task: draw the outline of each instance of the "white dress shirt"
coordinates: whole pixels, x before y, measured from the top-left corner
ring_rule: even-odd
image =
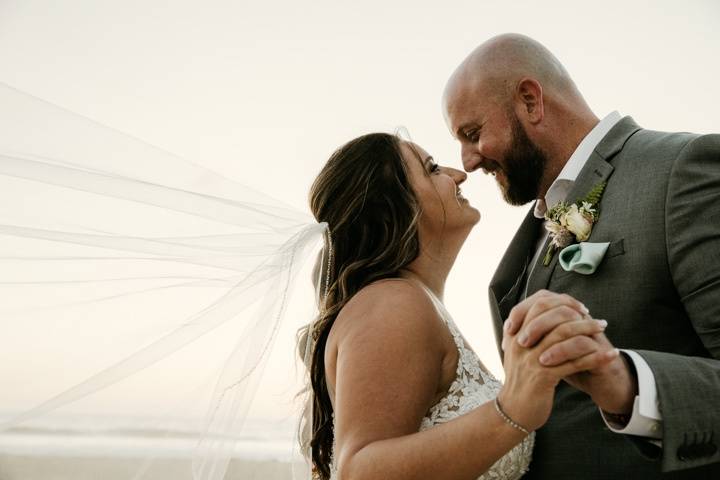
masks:
[[[618,425],[611,422],[603,415],[606,424],[613,432],[635,435],[657,439],[662,438],[662,430],[661,426],[662,418],[660,411],[655,380],[652,371],[644,359],[634,351],[622,350],[633,364],[637,373],[638,385],[638,394],[635,398],[633,410],[629,422],[625,425]],[[614,111],[601,120],[580,143],[546,193],[545,198],[537,199],[535,205],[534,214],[536,218],[544,218],[547,208],[565,200],[574,185],[576,179],[585,164],[596,147],[611,129],[622,118],[618,112]],[[531,265],[535,265],[547,238],[547,233],[539,239],[534,259]]]

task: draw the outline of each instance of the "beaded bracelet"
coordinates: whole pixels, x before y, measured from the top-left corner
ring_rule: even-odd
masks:
[[[529,435],[529,431],[514,421],[506,414],[504,412],[500,406],[497,396],[494,401],[495,408],[498,413],[505,421],[507,423],[513,427],[523,432],[524,434]]]

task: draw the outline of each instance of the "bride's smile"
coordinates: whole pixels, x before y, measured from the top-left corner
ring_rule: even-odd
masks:
[[[460,186],[467,178],[467,174],[454,168],[438,165],[432,156],[420,146],[410,142],[403,142],[400,147],[409,175],[409,182],[416,193],[422,211],[421,224],[434,235],[446,235],[457,232],[463,232],[467,234],[480,219],[480,212],[462,195]]]

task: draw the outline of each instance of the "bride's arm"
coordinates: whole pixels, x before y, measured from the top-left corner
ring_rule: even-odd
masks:
[[[522,432],[505,421],[490,402],[452,421],[418,433],[422,419],[434,403],[439,386],[443,359],[447,352],[444,339],[448,335],[447,328],[436,314],[428,297],[413,285],[405,282],[384,282],[366,288],[346,306],[333,327],[334,347],[326,352],[329,380],[334,386],[336,452],[339,480],[390,479],[475,479],[525,437]],[[548,368],[539,366],[536,351],[510,347],[511,363],[525,368],[513,368],[513,378],[507,378],[513,397],[531,399],[526,405],[514,401],[515,420],[525,422],[526,428],[535,429],[545,422],[551,408],[554,387],[570,366]],[[575,326],[557,334],[568,336],[598,328],[591,322],[568,322]],[[598,361],[598,355],[587,355],[584,363]],[[588,368],[580,362],[573,365],[574,369]],[[523,378],[515,378],[520,371]]]

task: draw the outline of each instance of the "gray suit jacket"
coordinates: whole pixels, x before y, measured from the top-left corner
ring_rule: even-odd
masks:
[[[556,256],[548,267],[541,266],[542,254],[528,281],[528,296],[541,288],[569,294],[585,303],[594,317],[609,321],[606,334],[616,347],[635,350],[647,361],[656,379],[663,421],[663,449],[635,437],[613,433],[608,429],[588,396],[563,383],[558,387],[551,419],[538,431],[533,461],[527,478],[555,479],[648,478],[720,478],[720,293],[720,136],[657,132],[642,129],[629,117],[623,118],[601,141],[580,173],[567,201],[581,199],[599,182],[608,181],[600,206],[600,218],[588,242],[611,242],[607,252],[596,273],[588,276],[562,270]],[[520,300],[527,260],[532,255],[542,223],[530,211],[510,244],[488,288],[497,342],[502,338],[502,324],[515,304]]]

